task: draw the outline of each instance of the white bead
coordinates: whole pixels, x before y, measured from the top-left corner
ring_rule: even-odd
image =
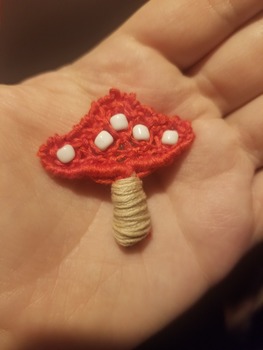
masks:
[[[141,124],[138,124],[133,127],[133,137],[137,140],[141,141],[142,140],[148,140],[150,139],[150,135],[149,130],[146,126]]]
[[[95,139],[94,143],[99,149],[103,151],[107,149],[113,142],[114,140],[111,134],[108,132],[104,130],[100,132]]]
[[[128,121],[125,115],[123,114],[116,114],[110,118],[110,123],[115,130],[117,131],[124,130],[128,128]]]
[[[68,163],[74,159],[75,155],[75,151],[73,147],[69,144],[68,144],[66,145],[65,145],[59,149],[58,150],[56,154],[59,161],[63,163]]]
[[[178,140],[179,136],[177,132],[178,131],[172,130],[168,130],[164,131],[164,132],[162,136],[162,142],[163,144],[172,145],[176,144]]]

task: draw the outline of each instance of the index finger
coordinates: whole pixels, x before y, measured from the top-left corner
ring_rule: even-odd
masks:
[[[123,28],[127,32],[141,42],[159,51],[180,68],[184,70],[191,66],[207,54],[221,42],[262,10],[263,10],[263,2],[256,0],[182,0],[178,1],[170,0],[153,0],[148,3],[131,18]]]

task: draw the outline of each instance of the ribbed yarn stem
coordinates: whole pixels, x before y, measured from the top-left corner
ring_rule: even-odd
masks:
[[[115,238],[120,245],[125,246],[132,246],[146,237],[151,230],[150,215],[148,209],[145,192],[143,191],[142,182],[137,176],[133,176],[131,177],[118,180],[112,184],[112,201],[114,206],[113,213],[113,229]]]

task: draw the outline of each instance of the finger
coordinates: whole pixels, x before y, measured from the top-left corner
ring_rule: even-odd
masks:
[[[255,223],[254,242],[257,243],[263,240],[263,170],[260,170],[255,176],[254,178],[252,191],[253,195],[253,203],[254,209]]]
[[[224,116],[241,106],[260,95],[263,91],[262,56],[263,58],[263,32],[262,30],[263,20],[262,16],[254,21],[248,26],[245,27],[230,38],[210,55],[210,57],[205,59],[192,70],[191,75],[195,76],[195,79],[201,91],[207,96],[211,98],[220,109]]]
[[[216,0],[182,0],[178,1],[170,0],[152,0],[147,4],[124,26],[124,30],[141,42],[158,50],[170,60],[182,69],[185,69],[192,65],[203,57],[239,27],[258,13],[263,9],[263,2],[256,0],[224,0],[220,1]]]
[[[241,143],[252,159],[256,169],[262,168],[263,164],[263,139],[262,135],[263,125],[263,95],[262,95],[251,102],[232,114],[226,119],[228,123],[238,130],[240,137]]]

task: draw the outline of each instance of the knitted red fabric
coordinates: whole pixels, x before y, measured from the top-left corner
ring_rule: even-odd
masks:
[[[135,173],[139,177],[143,177],[149,174],[158,168],[172,163],[177,156],[190,145],[194,138],[194,135],[190,123],[181,119],[177,116],[169,117],[154,111],[151,107],[143,105],[136,100],[135,94],[122,93],[116,89],[111,89],[108,95],[92,103],[90,110],[78,124],[67,134],[62,136],[56,135],[48,139],[46,143],[40,147],[38,154],[45,169],[55,175],[71,179],[75,178],[90,177],[95,181],[101,183],[109,184],[119,179],[128,177]],[[95,137],[103,130],[109,131],[115,141],[105,151],[101,151],[94,143]],[[56,155],[57,150],[69,143],[75,149],[75,157],[71,162],[64,164],[59,161]],[[119,113],[123,113],[127,118],[129,125],[128,130],[117,131],[113,129],[109,121],[112,116]],[[132,137],[132,128],[137,124],[142,124],[148,127],[150,134],[150,139],[147,141],[139,141]],[[162,135],[165,130],[176,130],[179,135],[178,142],[174,145],[166,145],[161,142]]]

